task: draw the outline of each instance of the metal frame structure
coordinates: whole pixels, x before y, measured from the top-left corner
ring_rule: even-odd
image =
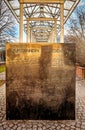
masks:
[[[57,39],[57,37],[60,31],[60,42],[63,43],[64,41],[64,25],[73,11],[76,7],[80,1],[81,0],[4,0],[7,5],[8,6],[15,17],[20,24],[20,42],[23,42],[23,31],[24,29],[27,35],[30,30],[30,35],[27,39],[27,43],[28,41],[30,42],[31,40],[29,39],[33,39],[36,42],[52,42],[56,41],[57,43],[57,40],[51,40],[53,39]],[[31,19],[31,21],[30,22],[26,22],[29,21],[26,19]],[[33,20],[34,18],[38,18],[38,20]],[[51,19],[56,19],[56,22],[54,22],[54,20]],[[41,18],[44,19],[42,22]],[[27,29],[28,27],[29,29],[29,30]],[[55,37],[56,37],[56,38],[52,38]],[[47,19],[49,20],[46,20]],[[57,31],[54,31],[55,30]]]
[[[27,42],[33,42],[37,41],[37,42],[41,41],[42,38],[43,42],[44,42],[48,41],[50,33],[52,32],[55,34],[50,38],[52,39],[48,42],[52,42],[56,43],[56,35],[57,37],[56,30],[56,18],[28,18],[27,21]],[[48,27],[42,27],[44,26],[38,27],[30,27],[30,22],[32,22],[33,21],[45,22],[44,23],[47,21],[53,21],[54,23],[54,27],[53,28],[51,27],[52,28]],[[36,37],[36,41],[35,39]]]

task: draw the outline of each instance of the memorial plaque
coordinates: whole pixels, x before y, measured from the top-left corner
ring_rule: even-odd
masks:
[[[7,79],[6,86],[6,118],[9,120],[19,119],[36,120],[71,120],[75,119],[75,44],[23,44],[18,44],[20,43],[12,44],[8,43],[6,46],[6,75]]]

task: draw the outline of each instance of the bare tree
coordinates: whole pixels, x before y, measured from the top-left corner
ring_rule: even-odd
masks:
[[[71,17],[68,25],[69,27],[68,34],[65,39],[65,42],[73,43],[71,42],[76,43],[76,62],[80,64],[78,65],[85,66],[85,7],[80,7],[78,8],[77,9],[75,13],[75,17]]]
[[[6,5],[4,1],[5,0],[0,0],[0,35],[1,39],[5,40],[3,39],[7,37],[9,37],[6,39],[12,40],[13,38],[13,41],[16,37],[16,31],[14,27],[16,23],[16,20],[15,19]]]

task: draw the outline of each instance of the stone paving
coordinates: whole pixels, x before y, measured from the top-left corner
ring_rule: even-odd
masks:
[[[6,118],[6,89],[5,84],[1,87],[0,88],[0,130],[85,130],[85,80],[80,80],[76,82],[76,120],[66,121],[62,120],[64,121],[32,121],[24,120],[20,120],[14,121],[16,120],[11,120],[7,121]]]
[[[6,74],[7,73],[3,72],[1,73],[0,74],[0,80],[5,80],[6,78]]]

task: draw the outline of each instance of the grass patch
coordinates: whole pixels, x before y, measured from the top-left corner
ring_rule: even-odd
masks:
[[[0,68],[0,73],[4,72],[6,69],[5,65],[1,65]]]

